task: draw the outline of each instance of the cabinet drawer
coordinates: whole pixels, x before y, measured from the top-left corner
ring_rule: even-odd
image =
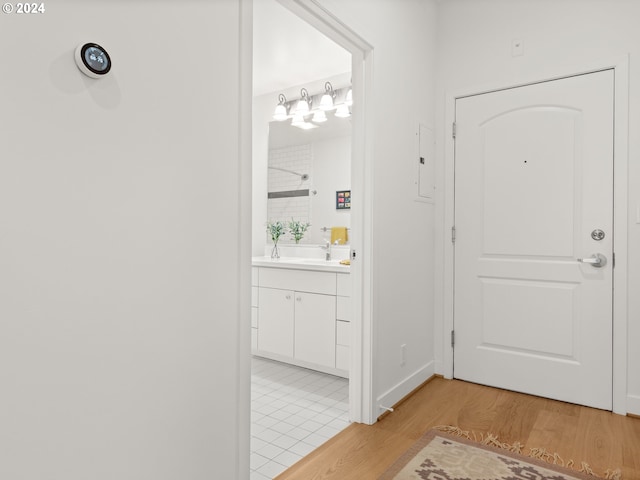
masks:
[[[258,267],[252,267],[252,273],[251,277],[252,279],[251,284],[252,286],[256,286],[260,283],[258,283],[259,275],[259,271]]]
[[[352,318],[351,311],[352,305],[351,298],[347,297],[337,297],[337,310],[336,315],[337,319],[347,321],[351,321],[351,316]]]
[[[293,270],[274,268],[260,268],[259,279],[259,286],[264,287],[275,288],[331,295],[336,295],[336,273],[299,270]]]
[[[350,297],[352,293],[351,277],[349,273],[337,273],[337,295],[342,296]]]
[[[350,346],[350,340],[351,336],[350,331],[350,322],[341,321],[337,320],[336,323],[336,344],[344,346]]]

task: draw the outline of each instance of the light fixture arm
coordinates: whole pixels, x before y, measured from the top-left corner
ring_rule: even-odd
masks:
[[[328,111],[334,109],[334,101],[336,97],[336,93],[333,88],[330,82],[326,82],[324,87],[326,91],[322,95],[319,106],[320,110],[324,111]]]
[[[301,88],[301,89],[300,93],[301,97],[300,101],[304,101],[307,103],[309,112],[311,109],[312,103],[312,99],[309,95],[308,90],[307,92],[306,88]]]
[[[336,94],[333,88],[331,83],[327,81],[325,84],[325,94],[326,94],[330,95],[332,99],[335,99],[336,98]]]
[[[278,98],[279,102],[274,110],[273,119],[277,121],[282,121],[286,120],[288,116],[289,110],[287,103],[287,100],[284,94],[279,94]]]

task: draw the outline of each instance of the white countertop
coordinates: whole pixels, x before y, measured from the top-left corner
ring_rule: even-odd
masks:
[[[342,273],[350,273],[350,266],[340,264],[340,260],[331,260],[327,261],[322,259],[291,257],[281,257],[278,259],[273,259],[268,256],[259,257],[252,257],[252,265],[258,267],[280,268],[317,271],[324,271]]]

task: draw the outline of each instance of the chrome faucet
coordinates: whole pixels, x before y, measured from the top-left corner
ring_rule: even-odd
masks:
[[[323,249],[324,250],[326,250],[325,255],[325,259],[326,261],[330,261],[331,259],[331,242],[327,240],[325,240],[325,245],[319,247]]]

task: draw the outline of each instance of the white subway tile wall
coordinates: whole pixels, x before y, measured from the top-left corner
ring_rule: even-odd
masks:
[[[313,144],[304,144],[269,150],[269,166],[274,168],[268,168],[268,193],[277,192],[312,189],[313,174],[312,170],[313,162]],[[267,200],[267,217],[269,221],[276,221],[289,222],[292,218],[304,222],[311,222],[311,207],[310,196],[302,196],[298,197],[274,198]],[[303,181],[300,176],[285,171],[277,170],[277,167],[301,174],[308,174],[309,178]],[[284,243],[294,242],[288,234],[280,240]]]

